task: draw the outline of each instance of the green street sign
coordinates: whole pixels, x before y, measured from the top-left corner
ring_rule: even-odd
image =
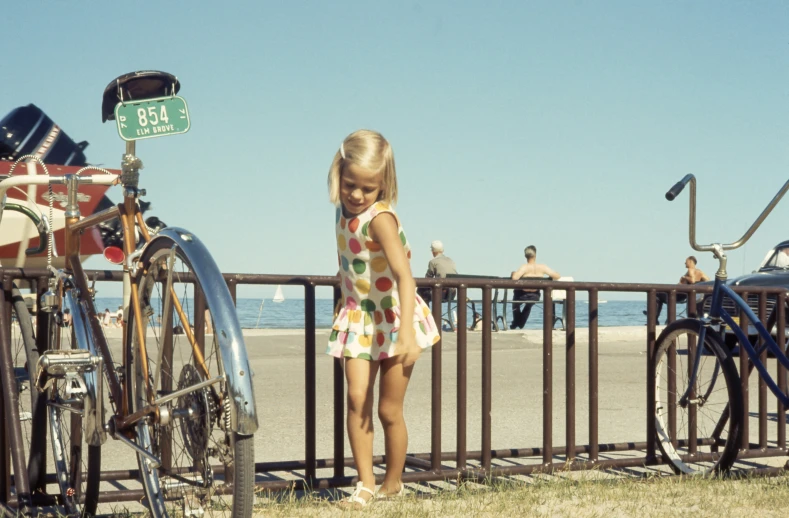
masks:
[[[178,96],[172,96],[136,101],[131,101],[117,104],[114,111],[119,135],[123,140],[132,141],[184,133],[190,129],[190,121],[187,105],[184,99]]]

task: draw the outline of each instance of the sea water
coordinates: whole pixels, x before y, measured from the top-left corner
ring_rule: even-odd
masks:
[[[303,329],[305,325],[305,300],[292,298],[278,303],[270,299],[237,299],[237,314],[242,328],[276,328]],[[646,308],[645,301],[615,301],[598,302],[598,325],[602,327],[617,326],[637,326],[646,324],[646,316],[642,313]],[[316,299],[316,328],[331,328],[333,312],[333,304],[331,299]],[[587,301],[576,301],[576,328],[588,327],[589,315]],[[108,298],[96,297],[96,310],[101,314],[107,308],[114,314],[122,301],[118,298]],[[541,303],[533,308],[526,326],[527,329],[541,329],[543,324],[543,308]],[[471,306],[467,310],[467,326],[471,325],[473,316]],[[507,309],[508,326],[512,319],[511,303]],[[563,306],[556,304],[556,316],[561,316]],[[680,304],[677,308],[678,315],[684,310],[685,306]],[[444,314],[448,311],[446,302],[441,309]],[[666,315],[665,308],[660,321],[665,322]],[[476,311],[481,313],[481,305],[476,303]],[[499,303],[498,310],[502,316],[502,307]],[[561,327],[561,323],[557,322],[556,328]]]

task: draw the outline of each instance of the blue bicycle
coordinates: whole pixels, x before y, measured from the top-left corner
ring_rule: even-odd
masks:
[[[708,315],[701,318],[684,318],[669,324],[658,337],[654,359],[655,371],[655,421],[658,447],[675,472],[685,474],[715,474],[728,472],[736,458],[743,432],[743,397],[739,374],[730,350],[721,337],[726,325],[737,335],[741,353],[745,350],[753,365],[785,408],[789,408],[789,395],[772,378],[760,357],[766,351],[771,352],[784,368],[789,369],[789,359],[784,352],[784,344],[779,345],[743,299],[726,284],[726,251],[741,247],[752,235],[789,189],[788,180],[753,224],[739,240],[729,244],[698,245],[695,238],[696,200],[696,181],[694,175],[687,175],[665,194],[670,202],[690,183],[690,211],[689,234],[691,247],[698,251],[711,251],[720,264],[715,276],[711,306]],[[723,308],[724,297],[730,299],[756,328],[764,343],[755,348],[737,322]]]

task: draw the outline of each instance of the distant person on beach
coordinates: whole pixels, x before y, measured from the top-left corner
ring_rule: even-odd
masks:
[[[444,254],[444,244],[440,241],[436,240],[431,243],[431,251],[433,258],[429,262],[426,274],[426,278],[446,278],[447,274],[457,274],[456,266],[454,261]],[[424,301],[429,304],[432,300],[432,289],[428,287],[420,288],[417,291]],[[450,292],[450,290],[446,288],[442,290],[442,300],[448,300]]]
[[[205,334],[211,334],[213,333],[213,329],[210,310],[206,309],[204,313],[204,328]]]
[[[116,319],[115,326],[120,328],[123,324],[123,307],[119,305],[115,315]]]
[[[688,256],[685,261],[686,273],[678,281],[679,284],[695,284],[699,282],[710,281],[709,277],[701,270],[697,268],[697,259],[693,256]],[[659,319],[663,306],[668,304],[668,293],[664,292],[660,292],[656,294],[657,305],[656,312],[656,325],[659,325]],[[687,294],[683,293],[677,293],[676,300],[677,303],[687,303]],[[647,316],[647,311],[645,310],[642,312]]]
[[[371,499],[398,496],[403,492],[402,474],[405,465],[408,437],[403,411],[404,398],[414,366],[422,351],[438,342],[440,335],[429,308],[417,294],[409,263],[411,251],[399,218],[392,208],[397,200],[397,181],[392,147],[378,132],[360,129],[346,137],[335,154],[328,175],[329,198],[336,207],[336,237],[343,305],[333,323],[326,353],[344,361],[347,384],[347,430],[359,480],[353,493],[339,504],[346,509],[363,509]],[[379,370],[381,375],[379,384],[378,415],[382,424],[386,447],[386,470],[383,482],[377,492],[373,467],[373,390]]]
[[[109,309],[105,307],[105,310],[102,321],[102,325],[105,327],[110,327],[112,318],[112,316]]]
[[[512,272],[511,277],[514,280],[525,278],[545,278],[546,276],[554,280],[559,280],[560,274],[554,271],[545,264],[538,264],[536,261],[536,246],[530,245],[524,249],[525,258],[527,262],[522,265],[516,271]],[[540,300],[541,295],[540,291],[532,289],[515,289],[513,293],[513,301],[530,301],[530,304],[513,304],[513,320],[510,326],[511,329],[522,329],[525,325],[528,319],[534,303]]]

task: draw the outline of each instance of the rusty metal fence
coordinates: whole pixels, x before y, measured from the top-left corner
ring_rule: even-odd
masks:
[[[552,282],[484,278],[416,279],[418,287],[431,287],[434,302],[440,300],[443,287],[457,289],[457,303],[456,365],[445,365],[441,343],[431,349],[430,451],[408,453],[404,483],[466,479],[482,482],[493,477],[556,471],[654,466],[663,462],[656,448],[653,420],[655,413],[653,352],[657,338],[655,320],[658,293],[666,293],[668,321],[676,319],[677,294],[687,294],[687,315],[697,315],[696,295],[711,292],[711,287],[677,285],[562,282],[560,288],[566,291],[566,318],[563,331],[553,331],[552,289],[558,289]],[[530,447],[492,448],[493,342],[492,302],[494,289],[532,288],[542,292],[543,308],[541,391],[522,395],[526,398],[542,398],[542,438]],[[345,409],[344,376],[340,360],[333,363],[333,455],[329,458],[317,458],[316,387],[316,288],[334,289],[335,301],[339,295],[338,277],[247,274],[225,274],[225,279],[235,301],[239,285],[294,285],[304,287],[304,456],[300,459],[256,462],[259,488],[271,490],[345,487],[355,483],[353,459],[345,456]],[[622,441],[608,442],[600,434],[600,377],[599,303],[601,293],[636,293],[646,297],[645,398],[641,415],[646,435]],[[768,410],[770,404],[778,405],[762,380],[749,379],[748,357],[739,358],[744,395],[745,428],[739,458],[783,457],[787,455],[784,408],[776,407],[774,420]],[[470,290],[480,290],[482,314],[480,392],[481,400],[480,431],[481,449],[470,451],[468,445],[469,396],[468,377],[469,338],[466,303]],[[10,320],[9,294],[12,282],[34,281],[39,297],[46,288],[46,271],[5,268],[1,270],[5,297],[0,299],[3,350],[9,348]],[[442,386],[442,369],[455,369],[455,446],[446,452],[442,443],[442,399],[446,387]],[[11,443],[4,427],[0,427],[0,444],[4,444],[0,459],[0,496],[12,502],[11,449],[19,451],[20,445]],[[734,289],[746,297],[757,297],[759,319],[768,321],[767,301],[777,301],[775,307],[784,308],[786,293],[777,288]],[[103,492],[99,499],[104,502],[140,500],[143,490],[122,490]],[[564,408],[564,443],[554,441],[553,418],[557,407]],[[103,482],[137,478],[137,469],[101,472]],[[98,282],[120,282],[121,272],[94,270],[85,273]],[[4,391],[2,404],[17,407],[7,379],[13,375],[5,365],[2,370]],[[588,301],[588,322],[576,322],[576,311],[579,293]],[[563,337],[564,365],[554,365],[555,337]],[[554,375],[562,368],[565,384],[563,392],[554,389]],[[750,409],[748,393],[755,383],[758,394],[757,410]],[[747,423],[754,418],[758,424],[758,439],[752,443]],[[580,398],[584,398],[586,422],[579,422],[576,409]],[[586,428],[588,443],[579,445],[575,435],[580,426]],[[776,336],[785,337],[785,317],[778,315]],[[588,391],[579,395],[576,384],[581,371]],[[442,319],[442,304],[433,304],[433,315],[438,323]],[[583,347],[587,364],[579,366],[575,354]],[[589,337],[579,342],[577,330],[586,326]],[[610,458],[613,451],[635,453],[623,458]],[[41,327],[36,340],[42,351],[45,345]],[[777,472],[784,467],[756,467],[763,472]],[[202,311],[197,301],[194,318],[202,322]],[[288,471],[290,478],[265,475]],[[775,433],[769,434],[769,421],[776,421]],[[385,464],[385,456],[376,456],[373,463]],[[45,480],[55,481],[52,473]]]

